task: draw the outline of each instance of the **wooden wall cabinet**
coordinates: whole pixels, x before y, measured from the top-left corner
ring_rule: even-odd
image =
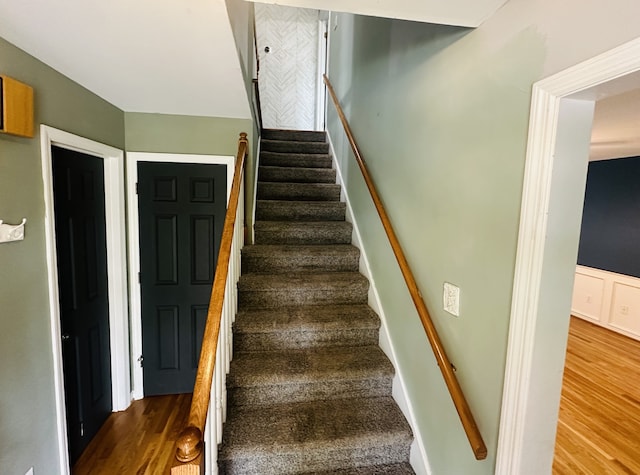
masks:
[[[0,74],[0,106],[2,113],[0,120],[0,132],[25,137],[34,137],[34,111],[33,88],[12,78]]]

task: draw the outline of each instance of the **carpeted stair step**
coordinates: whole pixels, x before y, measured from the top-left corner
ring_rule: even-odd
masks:
[[[290,141],[286,140],[269,140],[261,139],[261,151],[287,153],[299,153],[308,154],[312,153],[327,154],[329,151],[329,144],[325,142]]]
[[[241,260],[243,273],[267,273],[271,274],[297,272],[357,272],[359,263],[359,249],[351,245],[317,245],[303,246],[281,245],[254,245],[244,247]]]
[[[237,352],[248,351],[266,351],[325,347],[374,345],[378,343],[380,322],[379,318],[368,305],[324,305],[320,307],[316,306],[287,307],[239,310],[234,326],[234,348]]]
[[[308,183],[284,183],[258,182],[257,189],[257,200],[292,200],[315,201],[340,201],[341,191],[340,185],[321,183],[316,184]]]
[[[349,469],[314,472],[314,475],[415,475],[414,471],[409,463],[400,463],[402,464],[384,465],[377,465],[357,468]]]
[[[344,221],[308,222],[282,221],[256,221],[254,227],[256,244],[287,244],[296,245],[319,244],[344,244],[351,243],[352,239],[352,224]]]
[[[224,427],[223,442],[220,448],[218,461],[221,473],[231,475],[242,474],[280,475],[302,473],[325,472],[335,470],[350,470],[360,467],[401,464],[408,461],[412,437],[410,428],[392,397],[340,399],[266,406],[240,406],[230,410]]]
[[[256,220],[281,221],[341,221],[345,219],[346,205],[344,202],[331,201],[296,201],[274,200],[257,200],[256,213]]]
[[[326,133],[323,131],[290,130],[277,129],[262,129],[261,138],[271,140],[290,140],[295,141],[318,142],[326,142]]]
[[[260,165],[258,173],[258,180],[264,182],[310,183],[324,183],[335,184],[336,180],[336,170],[331,168],[323,168],[283,167],[277,167]]]
[[[332,160],[330,154],[307,154],[285,153],[261,151],[260,156],[260,166],[285,166],[292,167],[315,168],[332,168]]]
[[[332,272],[326,273],[268,274],[247,274],[241,276],[238,285],[238,302],[240,308],[256,308],[265,307],[269,308],[300,305],[325,305],[362,304],[367,302],[369,283],[365,277],[356,272]]]
[[[368,397],[381,397],[390,395],[394,369],[386,356],[378,346],[357,346],[290,350],[275,352],[271,351],[255,352],[237,352],[232,362],[227,384],[230,404],[234,406],[247,405],[268,405],[345,398]]]

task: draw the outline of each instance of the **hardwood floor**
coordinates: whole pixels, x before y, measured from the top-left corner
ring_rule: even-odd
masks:
[[[572,316],[571,321],[553,468],[554,475],[597,474],[640,474],[640,342],[602,328]]]
[[[149,397],[135,402],[125,411],[111,414],[103,426],[73,467],[72,475],[126,475],[130,474],[141,475],[159,475],[168,473],[171,465],[174,452],[174,444],[179,432],[183,427],[187,419],[191,400],[191,394]]]

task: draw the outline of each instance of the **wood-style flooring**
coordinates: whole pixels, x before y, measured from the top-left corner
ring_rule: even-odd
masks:
[[[631,339],[572,316],[570,328],[553,469],[554,475],[598,474],[640,474],[640,342]]]
[[[72,475],[134,475],[163,475],[169,473],[175,451],[174,443],[187,420],[192,394],[177,395],[148,397],[135,402],[125,411],[111,414],[103,426],[73,467]]]

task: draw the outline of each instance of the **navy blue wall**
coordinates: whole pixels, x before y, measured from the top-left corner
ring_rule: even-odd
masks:
[[[628,275],[640,277],[640,157],[589,162],[581,235],[578,256],[578,264]]]

